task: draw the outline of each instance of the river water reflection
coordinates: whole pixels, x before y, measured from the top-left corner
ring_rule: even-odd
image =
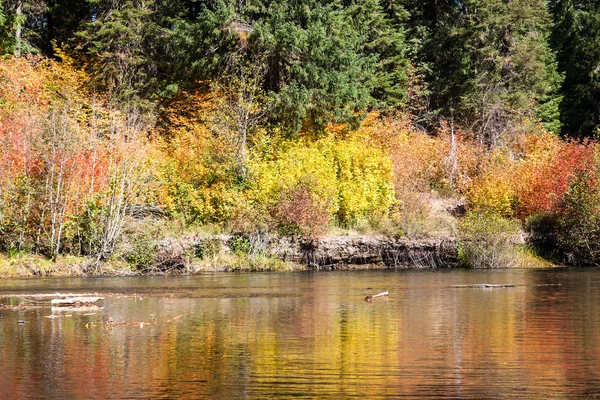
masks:
[[[106,299],[101,310],[59,312],[45,306],[19,310],[0,308],[0,398],[69,398],[351,398],[407,397],[418,398],[600,398],[600,269],[542,270],[349,271],[266,274],[215,274],[190,277],[168,277],[0,280],[0,294],[15,293],[93,292],[120,294]],[[517,284],[514,288],[456,288],[451,285],[483,284]],[[391,296],[366,304],[363,297],[388,289]],[[15,304],[15,299],[0,302]]]

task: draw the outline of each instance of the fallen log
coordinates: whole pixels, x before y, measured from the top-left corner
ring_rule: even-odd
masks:
[[[455,285],[449,286],[452,288],[509,288],[516,287],[516,285],[514,284],[473,284],[469,285]]]
[[[31,298],[35,299],[56,298],[82,297],[98,296],[98,293],[40,293],[38,294],[0,294],[0,298]]]
[[[103,297],[70,297],[72,298],[56,299],[51,300],[51,307],[72,307],[77,306],[77,307],[94,305],[105,298]]]
[[[388,296],[389,294],[389,292],[387,291],[374,295],[370,295],[366,296],[364,300],[367,302],[369,302],[373,301],[373,299],[380,297]]]
[[[72,306],[65,306],[60,305],[60,306],[51,306],[52,316],[46,318],[54,318],[59,316],[55,314],[58,314],[66,312],[71,313],[83,313],[81,312],[94,313],[103,309],[102,307],[95,305],[86,305],[82,306],[78,305]]]

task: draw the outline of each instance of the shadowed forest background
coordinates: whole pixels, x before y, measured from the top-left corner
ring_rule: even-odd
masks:
[[[66,255],[84,256],[94,264],[117,258],[135,269],[151,263],[156,239],[187,233],[234,233],[239,252],[252,253],[263,238],[275,235],[315,240],[326,235],[352,231],[412,238],[457,236],[461,262],[476,267],[519,265],[518,257],[540,255],[559,263],[596,264],[600,263],[600,151],[597,139],[600,122],[600,5],[590,0],[477,0],[237,1],[3,0],[0,5],[0,250],[6,259],[32,254],[55,260]],[[442,204],[461,214],[456,224],[444,220],[435,210]],[[516,238],[526,232],[527,244],[515,250]]]

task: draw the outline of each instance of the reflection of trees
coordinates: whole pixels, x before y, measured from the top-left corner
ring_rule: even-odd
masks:
[[[521,395],[551,393],[572,398],[599,392],[600,373],[595,367],[600,357],[599,278],[590,279],[590,274],[522,273],[523,286],[506,290],[448,289],[448,277],[459,283],[473,283],[483,275],[402,274],[401,287],[393,290],[390,299],[367,304],[362,301],[365,286],[351,274],[277,275],[223,278],[221,289],[202,289],[203,298],[122,299],[113,301],[102,315],[45,320],[43,310],[29,310],[26,317],[1,312],[0,337],[0,385],[11,397],[42,396],[89,398],[110,396],[256,398],[293,396],[336,397],[420,396],[493,397],[515,395],[515,389],[529,388]],[[130,326],[107,329],[98,325],[86,328],[87,321],[99,324],[106,318],[128,322],[153,320],[147,327]],[[22,327],[5,318],[26,318],[29,323]],[[384,285],[398,277],[384,274]],[[536,286],[561,281],[563,286]],[[185,316],[175,322],[167,322],[178,314]]]

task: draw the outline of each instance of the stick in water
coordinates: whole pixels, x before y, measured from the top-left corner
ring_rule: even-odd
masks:
[[[380,297],[388,296],[390,292],[386,291],[372,296],[370,295],[366,296],[365,299],[366,302],[370,302],[374,299]]]

